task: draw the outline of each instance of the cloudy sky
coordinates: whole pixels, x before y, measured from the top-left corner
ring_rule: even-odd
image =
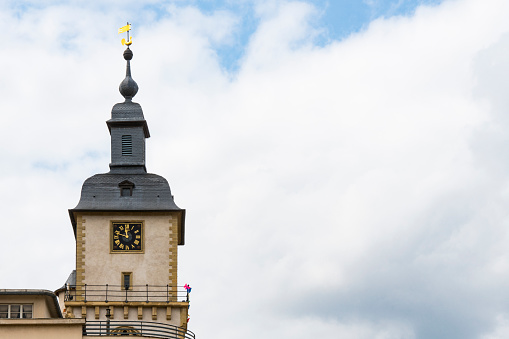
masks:
[[[109,134],[105,123],[114,104],[123,100],[117,88],[124,75],[125,65],[117,29],[128,21],[133,24],[133,76],[140,88],[135,100],[142,105],[152,136],[147,142],[147,170],[167,177],[178,205],[187,210],[186,245],[179,249],[179,283],[193,286],[189,328],[200,338],[322,338],[381,339],[404,338],[493,339],[509,337],[509,47],[509,2],[505,0],[312,0],[90,1],[4,1],[0,2],[1,37],[0,52],[0,134],[1,240],[0,288],[42,288],[54,290],[62,285],[75,265],[73,233],[67,210],[76,206],[84,179],[109,170]]]

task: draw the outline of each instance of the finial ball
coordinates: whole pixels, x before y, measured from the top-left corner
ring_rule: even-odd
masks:
[[[124,51],[123,55],[125,60],[131,60],[133,56],[133,54],[129,47]]]

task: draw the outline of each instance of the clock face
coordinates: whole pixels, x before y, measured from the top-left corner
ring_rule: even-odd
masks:
[[[143,252],[143,222],[111,222],[111,252],[120,252],[124,253],[131,252]]]

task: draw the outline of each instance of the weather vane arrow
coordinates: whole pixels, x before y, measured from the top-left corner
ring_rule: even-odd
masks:
[[[132,36],[130,39],[129,34],[130,29],[131,31],[131,26],[127,21],[127,25],[124,26],[118,29],[118,33],[120,34],[121,33],[127,32],[127,41],[123,37],[121,41],[122,45],[124,45],[128,46],[132,44]]]

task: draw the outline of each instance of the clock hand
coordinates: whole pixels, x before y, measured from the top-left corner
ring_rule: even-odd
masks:
[[[115,233],[118,237],[119,236],[125,237],[125,235],[120,233],[119,231],[115,231]]]

